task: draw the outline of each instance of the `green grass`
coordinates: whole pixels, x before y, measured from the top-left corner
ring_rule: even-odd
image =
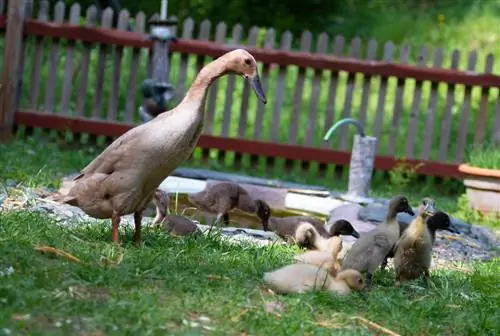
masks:
[[[397,46],[406,43],[412,46],[408,62],[415,65],[421,45],[427,44],[429,48],[427,65],[431,65],[433,53],[437,46],[444,49],[443,67],[449,67],[451,52],[456,48],[461,50],[459,69],[467,69],[468,50],[477,49],[477,70],[483,72],[486,55],[490,53],[500,56],[500,37],[494,29],[499,19],[499,5],[493,1],[472,5],[461,2],[457,6],[446,5],[438,6],[431,11],[409,11],[402,6],[388,6],[379,3],[371,5],[356,15],[346,15],[342,24],[336,22],[331,30],[346,35],[345,47],[341,55],[350,55],[350,39],[358,35],[363,38],[363,53],[369,38],[374,37],[379,41],[378,60],[382,57],[383,44],[391,39]],[[425,137],[431,136],[426,122],[431,86],[425,82],[422,87],[422,100],[418,111],[412,112],[413,95],[416,84],[413,80],[407,80],[403,92],[400,126],[396,129],[392,125],[396,96],[396,79],[389,79],[385,105],[383,109],[383,123],[379,141],[379,153],[401,157],[421,157]],[[127,101],[134,100],[134,118],[137,122],[136,112],[140,99],[138,90],[129,95],[132,53],[130,49],[124,49],[121,65],[114,63],[115,49],[109,48],[105,63],[105,72],[101,90],[98,85],[98,73],[99,51],[96,46],[90,53],[90,69],[88,73],[88,87],[83,90],[85,99],[83,115],[89,117],[94,114],[101,118],[106,118],[112,85],[118,85],[118,120],[124,120]],[[262,125],[256,124],[257,102],[253,94],[250,96],[246,122],[243,126],[245,137],[252,138],[256,127],[261,131],[261,140],[269,141],[275,133],[279,142],[285,143],[289,141],[298,71],[297,67],[289,67],[285,79],[284,101],[281,106],[279,131],[272,129],[277,88],[278,67],[273,67],[269,73],[269,85],[266,89],[270,101],[265,107]],[[44,53],[39,83],[31,78],[34,67],[35,43],[31,39],[26,46],[26,59],[21,98],[21,107],[32,107],[43,111],[47,103],[54,105],[53,112],[59,113],[65,74],[66,48],[61,48],[57,58],[57,73],[53,101],[47,100],[47,92],[52,92],[47,84],[50,70],[49,52],[52,41],[45,40],[43,46]],[[297,143],[304,144],[307,127],[302,127],[310,117],[315,120],[312,145],[321,146],[324,132],[330,125],[325,125],[328,104],[330,73],[326,71],[316,74],[309,70],[305,74],[304,88],[299,111]],[[458,84],[453,99],[450,138],[446,158],[451,161],[460,161],[464,153],[456,153],[464,91],[464,87]],[[437,160],[447,97],[446,85],[439,84],[437,90],[436,116],[432,130],[432,141],[429,159]],[[196,57],[189,57],[185,84],[179,84],[181,56],[175,53],[171,61],[171,81],[179,90],[175,103],[179,101],[197,73]],[[73,66],[74,72],[69,82],[71,95],[69,102],[69,115],[74,115],[82,77],[81,62],[83,46],[77,41]],[[232,137],[238,136],[244,82],[236,77],[232,98],[228,135]],[[219,84],[213,114],[213,135],[221,135],[224,116],[224,103],[228,78],[221,78]],[[366,125],[368,135],[373,133],[381,81],[374,77],[370,86]],[[472,91],[471,109],[469,118],[467,144],[473,141],[481,103],[481,90],[475,87]],[[338,79],[337,95],[333,108],[335,121],[340,118],[344,110],[344,103],[348,75],[341,72]],[[499,89],[492,89],[486,96],[487,116],[485,124],[486,140],[492,138],[494,111]],[[363,79],[359,75],[354,78],[355,84],[351,113],[354,118],[359,117]],[[147,77],[148,53],[144,50],[139,53],[137,84]],[[316,116],[310,111],[313,80],[315,76],[321,81]],[[411,114],[416,115],[416,133],[414,139],[409,139]],[[339,148],[339,141],[342,131],[332,137],[331,147]],[[390,134],[395,131],[394,153],[389,152]],[[407,140],[414,141],[413,155],[405,150]],[[119,67],[121,72],[120,81],[112,80],[115,67]],[[35,97],[31,94],[33,85],[40,85],[39,97]],[[104,98],[101,105],[94,109],[94,99],[100,95]],[[258,46],[262,45],[265,37],[263,30],[258,39]],[[500,74],[498,59],[492,72]],[[444,22],[438,23],[438,15],[444,15]],[[298,45],[300,37],[295,36],[294,47]],[[243,33],[242,44],[246,43],[247,33]],[[194,29],[195,37],[200,26],[196,23]],[[176,34],[182,34],[181,23]],[[344,149],[350,149],[351,138]],[[400,58],[397,50],[393,60]],[[359,17],[359,19],[345,19],[348,17]],[[205,64],[211,60],[203,59]],[[212,24],[212,33],[216,30]]]
[[[472,147],[469,152],[467,161],[470,165],[483,168],[490,169],[500,169],[500,148],[492,145],[477,145]]]
[[[408,283],[400,289],[393,288],[393,275],[388,272],[377,273],[372,291],[365,299],[357,293],[345,298],[340,298],[323,293],[299,295],[276,296],[266,292],[261,280],[263,273],[291,262],[296,247],[273,246],[261,248],[245,244],[239,245],[230,244],[215,234],[197,239],[174,238],[165,234],[145,230],[143,246],[136,248],[130,244],[132,232],[127,230],[122,249],[110,243],[110,223],[83,225],[73,228],[61,228],[44,215],[22,211],[0,213],[0,256],[0,268],[14,267],[14,273],[0,281],[0,326],[14,334],[47,335],[163,335],[230,335],[309,334],[370,335],[369,330],[352,316],[361,316],[403,335],[494,335],[500,326],[498,311],[500,272],[500,260],[466,266],[473,271],[469,274],[457,271],[441,270],[432,272],[432,285],[426,290],[420,282]],[[70,253],[83,262],[77,263],[35,251],[35,245],[49,245]],[[281,303],[283,312],[265,312],[265,302]],[[201,317],[206,320],[201,324],[215,329],[211,331],[189,326]]]

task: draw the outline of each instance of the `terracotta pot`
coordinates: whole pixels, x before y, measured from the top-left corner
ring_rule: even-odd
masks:
[[[486,214],[500,213],[500,170],[496,169],[488,169],[470,166],[466,164],[461,164],[458,168],[460,172],[464,173],[465,177],[463,181],[465,186],[470,205],[475,209]]]

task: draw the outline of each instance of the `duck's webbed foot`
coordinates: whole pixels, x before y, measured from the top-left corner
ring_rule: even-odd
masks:
[[[135,230],[134,234],[133,239],[135,245],[139,245],[141,242],[141,236],[142,216],[142,211],[140,211],[134,213],[134,218]]]

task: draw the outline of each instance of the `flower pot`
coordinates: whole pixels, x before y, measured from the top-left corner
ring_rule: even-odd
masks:
[[[465,176],[463,181],[465,186],[468,199],[471,207],[485,214],[500,214],[500,170],[496,169],[486,169],[472,166],[465,164],[461,164],[458,168]]]

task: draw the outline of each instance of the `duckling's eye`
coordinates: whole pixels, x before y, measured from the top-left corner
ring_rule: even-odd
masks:
[[[251,64],[251,60],[248,58],[247,57],[244,61],[246,65],[250,65]]]

